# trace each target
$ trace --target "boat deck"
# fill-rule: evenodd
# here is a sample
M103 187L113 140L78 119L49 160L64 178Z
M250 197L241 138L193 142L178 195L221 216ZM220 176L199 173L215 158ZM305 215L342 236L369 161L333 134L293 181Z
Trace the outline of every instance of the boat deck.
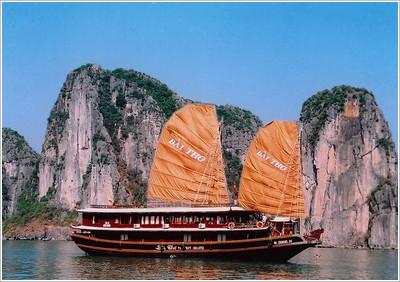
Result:
M188 228L182 227L171 227L167 228L159 227L140 227L142 228L124 227L119 228L117 227L101 227L93 226L79 225L77 226L71 225L71 228L79 230L100 231L121 231L130 232L128 231L135 232L149 232L153 231L164 232L180 231L193 232L201 232L208 231L212 232L231 231L247 231L262 230L266 230L270 228L268 226L264 226L259 228L255 226L253 227L244 227L236 226L232 229L225 227L210 227L200 228L186 227Z

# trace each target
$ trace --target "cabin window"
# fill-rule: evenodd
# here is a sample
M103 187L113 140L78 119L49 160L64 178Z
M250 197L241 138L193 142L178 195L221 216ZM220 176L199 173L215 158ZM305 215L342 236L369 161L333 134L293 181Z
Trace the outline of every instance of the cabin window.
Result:
M226 234L218 233L217 236L217 241L221 242L222 241L226 241Z
M284 223L283 226L283 234L291 234L292 232L293 225L290 223Z
M225 224L226 222L226 218L223 216L218 216L217 219L217 224Z
M121 224L128 224L130 220L129 219L127 216L122 216L121 218L121 222L120 220Z
M164 224L164 218L165 217L161 216L160 223L163 224Z
M155 219L155 224L159 224L159 216L156 216Z
M144 216L142 216L141 219L141 224L144 224Z
M124 240L124 241L128 240L128 234L120 234L120 240Z
M149 216L145 216L145 224L149 224Z
M150 216L150 224L155 224L155 216Z
M300 228L299 223L297 220L294 224L293 229L295 234L300 233Z
M182 222L182 217L180 216L172 216L172 223L179 224L183 223Z
M132 216L130 216L129 219L129 224L132 224Z
M120 223L118 222L120 222L118 217L116 218L115 219L115 223L118 224Z
M97 224L99 220L97 215L93 215L92 220L92 224Z
M191 240L191 234L184 234L184 242L190 242Z

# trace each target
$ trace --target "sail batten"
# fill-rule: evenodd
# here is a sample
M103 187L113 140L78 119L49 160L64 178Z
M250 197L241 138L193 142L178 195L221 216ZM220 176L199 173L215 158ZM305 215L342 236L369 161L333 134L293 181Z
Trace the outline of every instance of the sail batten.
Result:
M163 128L159 141L153 162L149 180L148 199L153 200L160 200L176 202L184 202L194 204L228 204L229 201L222 157L219 129L215 106L211 105L197 104L190 104L175 112Z
M274 215L304 218L304 202L302 189L300 179L300 155L299 132L297 123L288 121L274 121L263 126L258 132L250 145L243 168L240 185L239 194L239 203L242 207Z

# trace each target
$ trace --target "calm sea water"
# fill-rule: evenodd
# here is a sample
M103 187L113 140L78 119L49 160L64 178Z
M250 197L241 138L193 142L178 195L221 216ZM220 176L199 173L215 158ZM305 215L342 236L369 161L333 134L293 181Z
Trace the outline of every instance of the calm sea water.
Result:
M386 279L396 280L398 276L398 264L397 251L383 250L335 249L309 248L286 263L275 263L236 261L228 261L209 259L161 259L139 258L99 257L85 255L72 241L3 241L2 258L2 279L61 279L65 280L74 279L261 279L283 279L287 280L300 279Z

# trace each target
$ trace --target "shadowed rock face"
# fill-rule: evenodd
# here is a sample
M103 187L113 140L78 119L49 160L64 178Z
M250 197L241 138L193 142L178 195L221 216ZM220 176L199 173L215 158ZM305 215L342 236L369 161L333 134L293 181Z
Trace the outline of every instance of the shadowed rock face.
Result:
M83 207L93 204L141 204L145 202L146 186L154 151L163 125L174 111L191 101L182 99L157 80L139 72L120 69L112 71L103 70L98 65L85 65L70 73L51 112L46 135L42 150L39 168L39 197L48 196L53 204L69 209L79 205ZM218 115L225 120L222 141L227 168L231 173L228 183L238 182L240 171L235 169L243 158L249 143L261 124L260 120L250 112L231 106L218 106Z
M4 219L10 217L15 212L17 204L18 198L32 176L36 171L39 156L27 143L24 138L15 131L8 128L2 128L2 194L3 204L2 218Z
M324 228L323 241L325 245L340 246L364 246L390 248L397 248L397 158L393 141L387 124L371 93L363 89L342 86L318 93L310 98L305 102L301 113L302 128L302 161L305 192L306 215L305 226L306 230Z

